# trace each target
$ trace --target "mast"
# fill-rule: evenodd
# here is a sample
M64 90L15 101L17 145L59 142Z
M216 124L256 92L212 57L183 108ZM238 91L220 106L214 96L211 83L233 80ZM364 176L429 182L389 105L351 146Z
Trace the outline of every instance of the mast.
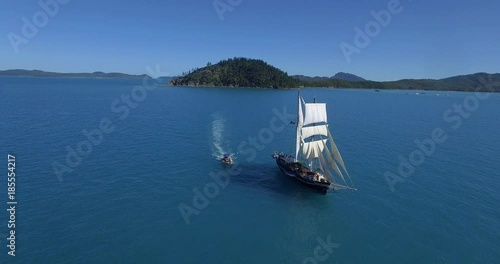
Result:
M313 160L315 159L311 159L310 164L309 162L309 166L311 170L316 170L313 167ZM312 138L314 142L316 139L316 135L312 135L314 136ZM316 98L314 95L313 103L316 103ZM312 123L312 126L315 127L316 125L316 123Z
M301 136L300 129L301 131L302 121L302 111L301 107L300 90L298 92L298 100L297 113L296 132L296 151L295 160L299 161L298 160L299 152L300 150Z
M296 128L298 131L299 127L299 119L300 103L300 89L298 92L298 100L297 111L297 115Z

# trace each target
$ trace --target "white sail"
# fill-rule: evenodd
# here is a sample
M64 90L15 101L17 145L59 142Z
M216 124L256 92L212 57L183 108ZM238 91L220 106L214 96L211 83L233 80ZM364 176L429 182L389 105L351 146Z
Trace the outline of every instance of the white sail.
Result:
M328 167L332 169L342 180L345 183L343 184L347 184L344 177L337 164L332 158L331 154L327 146L325 144L325 153L327 157L327 162L329 166ZM330 143L332 142L334 141L330 141Z
M309 103L305 104L305 116L303 124L304 126L309 124L327 122L327 119L326 104L322 103Z
M301 98L299 95L298 100L298 112L297 125L297 129L296 134L297 132L296 139L296 154L295 159L298 160L299 150L300 152L301 136L301 129L303 124L303 120L302 105Z
M319 155L320 165L325 177L331 182L335 182L335 180L333 176L330 172L328 168L330 167L328 163L325 160L323 156L324 155Z
M314 158L318 158L321 153L322 153L324 149L325 143L328 140L326 139L322 140L320 140L309 142L303 142L302 145L302 154L304 158L309 160Z
M330 141L331 149L332 147L330 155L334 158L335 161L339 163L342 168L347 174L349 177L349 174L347 170L343 160L337 147L330 132L328 130L328 136Z
M305 139L309 137L317 135L328 136L328 129L326 125L319 125L321 126L317 126L303 127L302 128L301 134L303 139Z

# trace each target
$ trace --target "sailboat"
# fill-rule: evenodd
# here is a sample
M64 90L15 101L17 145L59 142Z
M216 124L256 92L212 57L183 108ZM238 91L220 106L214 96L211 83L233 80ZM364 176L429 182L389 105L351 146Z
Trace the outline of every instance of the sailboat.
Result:
M330 132L327 118L326 103L316 103L316 99L311 103L305 103L299 92L298 97L298 112L296 126L296 141L295 156L276 152L272 155L281 171L285 174L297 180L302 184L310 188L320 192L326 194L328 190L355 190L344 162ZM350 184L347 183L346 178L349 180Z

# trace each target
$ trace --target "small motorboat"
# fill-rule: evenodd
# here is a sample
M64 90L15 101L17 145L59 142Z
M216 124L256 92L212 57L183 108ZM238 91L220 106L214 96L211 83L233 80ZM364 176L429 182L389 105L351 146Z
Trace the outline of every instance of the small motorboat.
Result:
M229 165L233 164L233 159L231 155L232 154L224 154L222 158L221 157L221 162L225 164Z

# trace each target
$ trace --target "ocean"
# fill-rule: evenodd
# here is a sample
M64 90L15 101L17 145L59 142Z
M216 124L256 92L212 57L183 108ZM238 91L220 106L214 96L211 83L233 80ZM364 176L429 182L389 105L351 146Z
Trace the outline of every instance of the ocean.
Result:
M270 155L275 151L293 153L295 145L295 126L289 122L296 120L297 90L167 87L132 79L103 79L0 77L0 169L0 192L3 202L0 215L1 263L500 263L500 98L499 94L431 91L376 91L364 89L300 89L304 100L326 102L330 128L357 191L340 191L322 195L309 190L281 173ZM8 161L8 154L15 156L15 229L9 228ZM229 170L216 159L225 152L235 153L235 165ZM11 230L15 230L15 256L10 255L9 238Z

